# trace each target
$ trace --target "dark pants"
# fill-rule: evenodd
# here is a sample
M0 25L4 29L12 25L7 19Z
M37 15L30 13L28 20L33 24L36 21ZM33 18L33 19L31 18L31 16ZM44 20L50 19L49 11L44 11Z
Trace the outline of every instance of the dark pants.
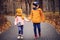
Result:
M36 27L38 29L38 33L40 37L41 28L40 30L40 23L33 23L34 28L34 32L35 36L37 36L37 32Z
M23 25L19 26L18 27L18 33L23 35Z

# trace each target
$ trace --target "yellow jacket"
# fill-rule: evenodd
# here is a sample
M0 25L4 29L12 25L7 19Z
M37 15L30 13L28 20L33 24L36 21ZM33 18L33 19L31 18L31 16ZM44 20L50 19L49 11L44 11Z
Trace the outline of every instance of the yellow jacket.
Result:
M41 9L39 8L36 10L32 10L31 13L28 18L31 20L32 20L33 23L39 23L45 20L45 18Z

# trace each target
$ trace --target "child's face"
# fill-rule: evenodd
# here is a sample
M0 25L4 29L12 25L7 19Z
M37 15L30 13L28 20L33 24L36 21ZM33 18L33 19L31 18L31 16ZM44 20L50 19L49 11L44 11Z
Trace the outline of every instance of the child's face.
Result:
M39 5L35 6L33 4L33 8L39 8Z
M37 5L37 8L39 8L39 5Z

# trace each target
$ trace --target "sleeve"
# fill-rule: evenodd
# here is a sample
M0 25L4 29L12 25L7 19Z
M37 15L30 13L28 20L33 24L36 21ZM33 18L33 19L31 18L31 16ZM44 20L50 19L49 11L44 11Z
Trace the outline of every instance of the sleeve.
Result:
M17 18L15 18L14 25L17 25Z
M27 15L23 14L22 14L22 18L24 21L24 17Z
M40 8L40 12L41 20L43 23L45 21L45 17L42 10Z

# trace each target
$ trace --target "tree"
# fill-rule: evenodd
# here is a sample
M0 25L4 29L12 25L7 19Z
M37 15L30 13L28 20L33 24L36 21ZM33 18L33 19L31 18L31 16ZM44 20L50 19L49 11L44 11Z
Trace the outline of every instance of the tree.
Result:
M60 14L60 0L59 1L59 16Z
M13 0L13 9L14 11L13 11L15 15L15 9L16 9L15 4L15 0Z
M25 0L26 11L26 15L28 12L28 0Z
M5 0L0 0L0 13L1 15L4 10L4 7L3 2L4 4Z
M29 14L31 11L31 6L32 0L30 0L28 1L29 7Z
M40 8L42 8L43 10L43 6L42 3L43 5L43 0L36 0L39 2Z
M22 9L22 0L20 0L21 6Z
M48 11L50 11L50 5L51 7L50 3L50 0L48 0Z
M54 14L55 12L55 1L53 0L51 0L51 7Z

